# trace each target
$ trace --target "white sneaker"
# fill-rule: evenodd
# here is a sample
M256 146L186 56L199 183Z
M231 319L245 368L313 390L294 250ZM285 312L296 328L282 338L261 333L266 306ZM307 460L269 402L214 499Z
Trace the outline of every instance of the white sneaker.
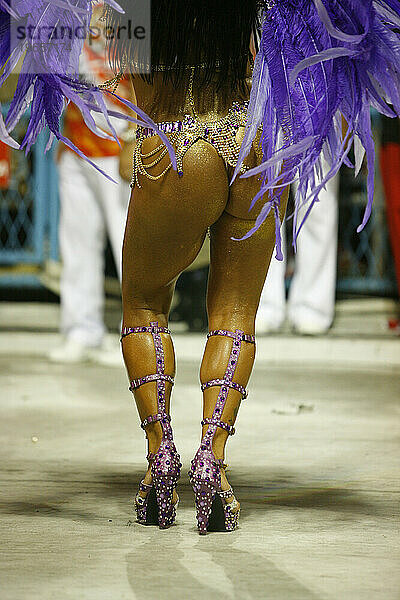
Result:
M325 334L329 331L330 327L315 320L310 319L301 321L292 324L293 326L294 332L300 335L316 336Z
M284 319L273 320L269 314L268 316L258 313L256 317L255 330L256 334L259 335L273 334L278 332L282 327Z
M105 338L101 346L89 349L89 359L93 362L104 366L117 367L123 367L124 365L120 342L115 339Z
M76 363L88 361L90 353L93 349L70 338L67 338L63 344L48 353L48 358L51 362L62 363Z

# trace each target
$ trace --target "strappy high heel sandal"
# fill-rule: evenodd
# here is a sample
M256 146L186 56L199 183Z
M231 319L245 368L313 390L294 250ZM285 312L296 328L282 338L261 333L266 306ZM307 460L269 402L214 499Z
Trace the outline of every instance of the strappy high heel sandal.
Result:
M157 373L153 374L131 381L129 388L132 392L140 386L153 381L157 381L157 414L148 416L140 425L144 429L151 423L160 422L163 434L159 449L154 453L149 452L147 456L150 465L152 484L145 484L142 479L138 490L147 494L144 498L138 493L135 499L135 506L138 522L147 525L157 525L163 529L172 525L176 516L177 503L172 502L173 493L180 475L181 461L173 440L173 434L170 422L172 418L166 413L165 396L165 381L174 384L172 376L165 374L164 351L160 333L170 334L169 329L162 327L158 327L158 322L151 322L149 326L130 328L125 326L122 331L121 340L129 335L137 333L151 333L153 338L156 357Z
M230 436L235 433L235 428L231 425L220 420L227 398L229 387L242 393L242 400L248 396L244 387L232 381L239 357L242 342L255 343L255 337L251 335L246 335L240 330L236 330L234 333L226 330L216 330L210 332L207 337L218 335L233 338L233 344L227 368L223 379L215 379L202 384L202 391L213 386L222 386L211 418L203 418L202 425L208 425L207 430L201 441L201 445L191 463L189 478L195 494L195 501L199 534L203 535L210 531L234 531L238 525L240 510L232 489L223 491L221 487L221 474L220 469L225 467L223 459L217 459L212 449L212 443L217 427L226 430ZM229 497L233 497L233 501L228 502Z

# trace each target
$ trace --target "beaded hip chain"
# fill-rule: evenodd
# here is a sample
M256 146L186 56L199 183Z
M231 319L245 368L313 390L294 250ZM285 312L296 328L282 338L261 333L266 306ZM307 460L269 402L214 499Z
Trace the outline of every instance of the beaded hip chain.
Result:
M184 119L179 121L163 122L157 124L160 130L167 134L175 150L177 162L177 171L179 176L183 176L183 158L188 149L200 139L212 145L226 164L235 167L239 156L240 146L236 140L236 135L239 128L246 125L248 101L241 103L235 101L224 118L213 121L201 121L197 116L185 115ZM172 166L171 162L157 175L151 175L147 170L159 163L168 152L163 143L150 152L142 154L142 146L143 140L157 134L151 129L138 127L136 134L137 143L133 155L133 172L131 187L141 187L139 181L139 174L144 176L151 180L159 180ZM242 164L241 173L249 168Z

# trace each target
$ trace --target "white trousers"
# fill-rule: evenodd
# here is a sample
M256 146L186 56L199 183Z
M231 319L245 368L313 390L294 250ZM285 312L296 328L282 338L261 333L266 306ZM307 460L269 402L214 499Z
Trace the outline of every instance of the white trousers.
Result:
M107 232L110 241L119 277L121 277L121 261L123 236L130 190L128 184L121 183L118 171L118 157L96 158L92 160L119 184L112 183L90 165L71 152L65 151L61 157L59 165L60 214L59 233L60 251L62 260L61 291L61 332L66 336L86 346L99 346L105 334L105 328L103 316L104 302L104 252Z
M286 304L285 281L286 259L278 262L273 255L260 301L259 319L275 327L279 327L287 316L293 325L311 321L322 328L329 328L334 319L337 260L338 196L339 176L337 174L319 194L319 200L312 209L299 234L295 259L295 268L289 291L287 308ZM282 227L283 246L285 245L284 227ZM300 212L299 218L301 223L302 214ZM283 248L284 257L286 252Z

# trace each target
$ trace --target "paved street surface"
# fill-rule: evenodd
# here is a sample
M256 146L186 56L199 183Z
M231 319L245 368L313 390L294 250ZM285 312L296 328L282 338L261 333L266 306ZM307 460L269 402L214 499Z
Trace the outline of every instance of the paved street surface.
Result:
M166 531L136 525L131 502L144 468L145 443L123 369L87 364L76 366L50 365L40 352L35 352L37 334L28 332L26 352L13 353L13 333L3 334L0 357L0 428L1 442L0 501L0 600L125 600L204 599L233 600L398 600L400 583L398 526L400 490L399 425L400 386L397 366L371 365L347 368L336 363L286 362L283 353L280 365L260 359L251 380L249 397L241 406L236 435L230 439L227 460L231 466L230 477L243 508L239 531L232 533L216 533L200 538L195 529L193 498L186 473L199 438L200 394L198 387L198 366L189 352L181 356L174 395L173 418L176 442L185 464L179 490L181 498L176 526ZM197 337L185 337L186 347L197 346Z

